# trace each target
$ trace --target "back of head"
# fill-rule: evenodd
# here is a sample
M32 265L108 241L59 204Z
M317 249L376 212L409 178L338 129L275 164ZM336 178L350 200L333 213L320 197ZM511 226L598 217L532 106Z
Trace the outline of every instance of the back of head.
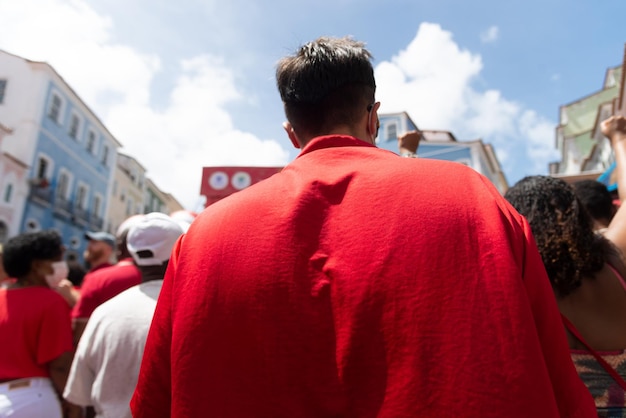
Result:
M536 241L549 277L558 296L565 296L579 287L584 277L591 277L603 267L608 245L608 241L593 232L591 219L574 192L573 188L563 180L547 176L528 176L519 181L505 193L505 197L521 215L525 216L529 223Z
M595 180L581 180L573 184L575 192L582 203L593 219L607 223L612 219L614 212L613 198L605 184Z
M374 102L374 96L376 87L370 53L365 49L364 44L348 37L340 38L322 37L303 46L294 55L283 58L278 64L276 74L277 85L284 105L286 116L295 131L302 135L311 137L326 134L334 127L343 125L354 126L366 107Z
M178 239L183 233L181 226L172 218L162 213L153 212L146 215L138 222L130 227L127 237L127 243L128 249L135 262L139 266L160 266L165 264L169 260L172 249Z
M118 260L126 258L131 257L130 253L127 246L127 236L129 231L132 226L137 224L143 219L144 215L142 214L137 214L131 216L123 221L119 226L116 232L116 244L117 252L116 256Z
M4 245L2 258L5 271L11 277L19 280L30 272L32 262L36 260L55 260L61 257L63 252L63 247L61 237L57 232L50 230L21 234L12 238Z

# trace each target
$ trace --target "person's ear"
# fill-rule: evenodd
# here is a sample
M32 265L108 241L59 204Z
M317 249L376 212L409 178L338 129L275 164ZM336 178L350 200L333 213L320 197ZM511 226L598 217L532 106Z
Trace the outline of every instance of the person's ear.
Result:
M368 124L367 129L372 138L372 143L374 143L377 136L380 124L377 112L380 107L380 102L375 102L373 105L368 118Z
M286 132L293 145L296 149L300 149L301 145L297 137L293 128L289 122L284 122L282 126Z

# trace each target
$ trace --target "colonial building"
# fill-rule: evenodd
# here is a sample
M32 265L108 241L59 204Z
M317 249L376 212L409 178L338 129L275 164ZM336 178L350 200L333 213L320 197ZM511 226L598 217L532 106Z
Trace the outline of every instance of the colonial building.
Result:
M13 206L15 211L21 214L19 228L11 233L43 229L54 229L60 232L70 251L80 255L85 247L84 230L99 230L103 228L103 219L112 181L112 175L116 162L117 150L120 145L97 117L53 68L46 63L30 61L1 51L0 56L0 77L4 85L4 99L0 108L0 119L12 131L2 141L2 152L12 157L27 168L28 181L17 181L15 185L16 194Z
M133 215L144 213L144 201L146 194L146 170L135 158L119 152L114 178L113 185L108 207L106 229L109 232L115 234L119 226L124 220Z
M184 209L174 196L161 190L155 185L151 179L147 178L145 186L144 213L159 212L170 214Z
M616 113L622 82L622 65L607 69L601 89L575 101L561 106L559 124L556 130L556 146L561 154L561 161L550 164L549 169L551 175L570 181L587 178L596 178L612 166L614 160L609 141L600 133L600 123L605 119Z
M418 149L418 157L452 161L467 165L488 178L502 194L508 189L508 183L491 144L485 144L479 139L467 141L458 141L451 132L440 130L420 130L422 136ZM379 114L380 127L378 136L376 140L378 147L398 153L398 136L410 131L419 129L406 112Z
M19 230L22 212L22 208L19 203L24 203L26 189L17 187L21 184L26 184L27 180L27 166L9 153L2 151L2 143L5 136L11 133L11 130L0 123L0 243L5 242L11 236L16 234ZM0 81L0 107L4 99L2 84L7 84Z
M118 151L121 145L97 116L55 70L48 63L31 61L0 50L0 244L9 237L24 232L51 228L60 232L69 252L81 259L86 245L84 235L87 230L105 230L113 232L126 215L153 211L145 202L152 200L146 194L159 196L162 203L156 210L169 213L183 208L170 194L163 192L153 183L146 184L145 169L134 158L124 155L118 158Z

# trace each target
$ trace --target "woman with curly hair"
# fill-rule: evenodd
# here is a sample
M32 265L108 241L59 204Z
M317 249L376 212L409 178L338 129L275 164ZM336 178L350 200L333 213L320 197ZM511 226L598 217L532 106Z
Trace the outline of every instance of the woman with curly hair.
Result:
M529 222L555 293L568 335L572 358L579 374L594 397L599 416L610 416L619 411L626 412L626 304L626 220L626 205L622 206L615 215L604 235L594 232L592 219L575 193L573 187L562 180L546 176L530 176L522 179L506 192L505 197ZM600 127L605 136L611 140L617 164L619 194L623 199L626 195L626 117L609 117Z
M67 266L62 260L64 249L59 235L53 230L22 234L10 239L3 248L3 265L6 272L14 281L7 287L0 290L0 417L60 418L62 414L60 399L71 364L73 351L70 316L70 308L63 298L52 289L67 275ZM70 405L64 405L68 413L81 412Z

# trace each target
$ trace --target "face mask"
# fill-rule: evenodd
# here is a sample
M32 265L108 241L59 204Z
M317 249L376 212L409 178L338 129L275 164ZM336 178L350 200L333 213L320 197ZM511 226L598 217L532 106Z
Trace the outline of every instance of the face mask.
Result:
M58 261L51 264L53 268L53 273L44 277L49 287L54 288L58 286L61 281L67 277L69 270L67 263L64 261Z

